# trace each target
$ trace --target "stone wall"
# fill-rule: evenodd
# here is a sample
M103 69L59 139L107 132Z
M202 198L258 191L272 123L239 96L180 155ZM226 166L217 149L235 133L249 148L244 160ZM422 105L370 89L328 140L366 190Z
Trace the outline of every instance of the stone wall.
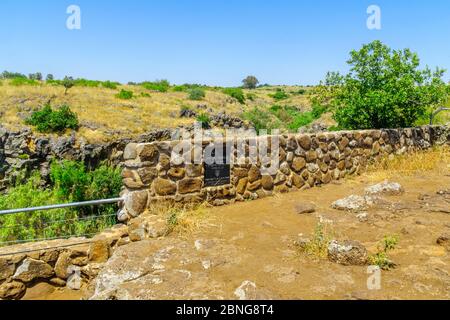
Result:
M125 147L124 156L123 182L125 187L123 194L125 200L122 208L118 215L119 220L126 221L141 214L156 201L167 201L179 203L206 201L217 206L239 201L252 200L269 196L277 192L281 193L313 187L341 179L349 175L362 172L371 161L375 161L389 155L402 154L428 148L436 144L444 144L450 142L450 129L444 126L426 126L415 128L335 132L313 134L279 135L279 169L271 175L261 174L262 167L260 158L253 165L248 157L244 164L232 164L230 170L231 178L229 184L217 187L205 187L204 175L205 171L204 165L185 160L195 157L196 149L189 150L181 157L173 156L173 148L178 142L159 142L139 144L133 143ZM207 140L202 142L202 151L214 141ZM252 144L247 139L245 147L248 152ZM252 139L267 141L267 137L257 137ZM236 140L226 141L236 148ZM236 150L232 150L232 158L236 155Z

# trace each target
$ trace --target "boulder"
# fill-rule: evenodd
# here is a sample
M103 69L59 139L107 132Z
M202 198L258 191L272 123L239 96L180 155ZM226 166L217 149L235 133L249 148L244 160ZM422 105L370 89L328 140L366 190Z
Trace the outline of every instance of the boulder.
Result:
M143 213L147 206L148 194L149 193L145 190L141 191L136 191L127 193L124 198L124 202L125 208L127 213L133 217L136 217Z
M30 258L26 258L20 265L17 269L13 277L14 280L18 280L27 283L31 282L36 279L46 279L51 278L54 274L53 268L48 264L42 261Z
M328 249L328 259L332 262L347 266L355 265L359 266L366 265L368 257L367 249L361 244L359 242L347 240L342 242L334 240L329 243Z
M368 209L372 204L373 206L373 201L370 197L366 197L354 195L349 196L349 197L342 199L336 201L331 205L333 209L347 211L359 211Z
M405 192L404 191L403 187L398 183L385 181L382 183L380 183L369 187L365 189L365 193L368 195L399 195Z
M160 178L156 178L153 183L154 187L156 193L161 196L165 196L172 195L176 193L177 187L176 183L172 182L172 181Z
M0 299L6 299L8 300L19 299L24 295L26 290L26 286L21 282L17 281L10 281L12 282L3 283L0 287Z
M314 204L310 203L302 203L295 205L295 209L296 213L300 214L313 213L316 211L316 208Z

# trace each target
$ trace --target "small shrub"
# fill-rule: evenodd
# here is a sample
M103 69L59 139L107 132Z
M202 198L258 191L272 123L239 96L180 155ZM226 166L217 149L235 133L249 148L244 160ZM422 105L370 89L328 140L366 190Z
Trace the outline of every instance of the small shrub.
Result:
M47 74L46 79L46 81L50 81L54 80L54 78L53 74Z
M240 88L225 88L224 90L223 88L223 93L228 95L237 100L239 103L244 104L245 102L245 96L243 90Z
M251 101L255 101L256 97L256 95L252 93L248 93L246 96L246 99Z
M189 99L192 100L202 100L206 95L204 90L200 88L189 89Z
M24 122L29 125L35 126L39 132L48 133L53 132L57 133L65 131L67 129L72 129L76 130L79 126L78 118L76 114L70 110L70 107L66 105L61 106L58 110L53 110L51 106L47 104L40 110L32 113L32 115Z
M106 82L102 82L102 87L115 90L116 88L117 90L117 83L109 81L104 81Z
M141 97L147 98L151 97L151 95L145 92L142 92L141 95Z
M210 128L210 118L208 114L204 113L201 114L196 117L197 122L201 123L202 127L202 128L206 129Z
M374 254L369 256L369 264L379 266L383 270L390 270L396 266L394 262L389 259L388 252L395 249L399 241L398 236L385 236L382 241L378 245L378 252Z
M120 99L127 100L132 99L134 94L133 93L132 91L128 91L123 89L115 96Z
M270 94L269 97L270 97L277 101L285 100L285 99L289 98L289 96L284 90L278 89L277 90L274 94Z
M10 85L14 86L18 86L29 85L34 86L39 85L39 82L37 80L25 78L15 78L10 81Z
M328 247L332 239L331 231L322 223L318 223L313 234L311 239L301 248L303 252L308 255L313 256L317 258L326 258L328 254Z
M167 92L170 87L170 85L169 81L165 80L159 80L161 81L151 82L145 82L141 83L141 86L146 89L148 90L162 92Z
M249 111L248 111L243 114L243 118L249 121L258 133L262 130L268 130L277 129L281 128L281 122L267 110L263 110L262 108L255 107Z

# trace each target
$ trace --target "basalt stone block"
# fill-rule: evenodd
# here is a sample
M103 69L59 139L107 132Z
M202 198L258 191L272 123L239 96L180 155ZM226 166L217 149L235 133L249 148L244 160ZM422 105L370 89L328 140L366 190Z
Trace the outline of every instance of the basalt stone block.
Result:
M154 180L153 185L155 191L158 195L163 196L173 195L176 193L177 189L177 184L169 180L160 178L158 178Z
M136 150L141 161L147 161L152 163L156 163L159 157L159 152L156 146L152 144L141 144L136 147Z
M256 166L252 166L249 171L248 174L248 178L250 183L252 183L260 179L261 178L261 174L260 169Z
M241 178L238 183L236 189L237 193L240 194L244 194L246 190L248 182L248 178Z
M261 182L263 189L268 190L272 190L274 182L272 177L268 175L265 175L261 177Z
M185 177L186 170L184 168L180 167L175 167L177 168L171 168L168 172L168 176L175 179L181 179Z
M178 192L181 194L186 194L191 193L198 192L201 190L203 183L201 179L197 178L188 178L178 182Z
M311 147L312 140L311 142L311 137L307 135L302 135L297 138L297 140L299 145L305 150L309 150Z
M306 160L304 158L300 157L295 157L292 164L292 168L295 172L299 172L305 168L306 164Z
M124 150L123 157L124 160L133 160L137 157L137 153L136 150L137 144L135 143L131 143L127 145Z
M203 166L198 164L190 164L186 165L186 175L189 177L198 177L202 175Z
M317 160L318 156L316 151L309 150L311 151L306 152L306 161L309 162L313 162Z
M154 167L146 167L144 168L138 169L137 172L143 184L148 185L150 185L153 181L155 179L158 177L158 170Z

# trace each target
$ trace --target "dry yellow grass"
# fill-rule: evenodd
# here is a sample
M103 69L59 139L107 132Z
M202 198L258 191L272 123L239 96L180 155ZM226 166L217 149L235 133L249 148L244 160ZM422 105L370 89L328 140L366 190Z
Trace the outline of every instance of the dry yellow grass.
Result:
M410 176L420 173L425 173L434 170L443 175L450 174L450 148L446 146L436 147L430 150L419 151L412 154L401 155L385 158L369 167L367 173L368 178L373 181L378 181L386 179Z
M171 232L177 233L180 236L187 235L207 225L211 222L211 217L207 217L207 209L209 205L207 203L187 205L181 205L165 202L153 203L147 212L150 214L158 215L166 219Z
M276 91L275 87L260 88L255 90L244 90L245 94L251 93L254 97L253 102L248 98L245 105L240 104L218 90L207 90L205 98L201 101L192 101L188 99L188 94L184 92L152 92L139 86L120 85L116 90L105 88L80 87L76 86L70 89L65 96L63 86L48 85L44 82L36 86L25 85L21 86L10 85L8 81L2 81L0 87L0 112L1 124L11 128L17 128L24 127L24 118L29 115L31 110L36 110L50 100L53 106L67 104L78 115L81 125L78 135L85 138L89 142L100 142L113 140L119 137L134 137L152 130L164 128L172 128L182 125L192 124L195 119L183 119L178 117L180 109L184 106L188 106L194 109L199 105L205 105L215 113L224 112L236 116L255 106L268 106L277 103L267 95ZM279 104L293 105L307 109L310 107L308 96L292 94L289 99L283 100ZM122 89L134 92L134 98L130 100L121 100L115 96ZM299 87L283 87L288 93L298 91ZM150 96L142 96L143 92Z

